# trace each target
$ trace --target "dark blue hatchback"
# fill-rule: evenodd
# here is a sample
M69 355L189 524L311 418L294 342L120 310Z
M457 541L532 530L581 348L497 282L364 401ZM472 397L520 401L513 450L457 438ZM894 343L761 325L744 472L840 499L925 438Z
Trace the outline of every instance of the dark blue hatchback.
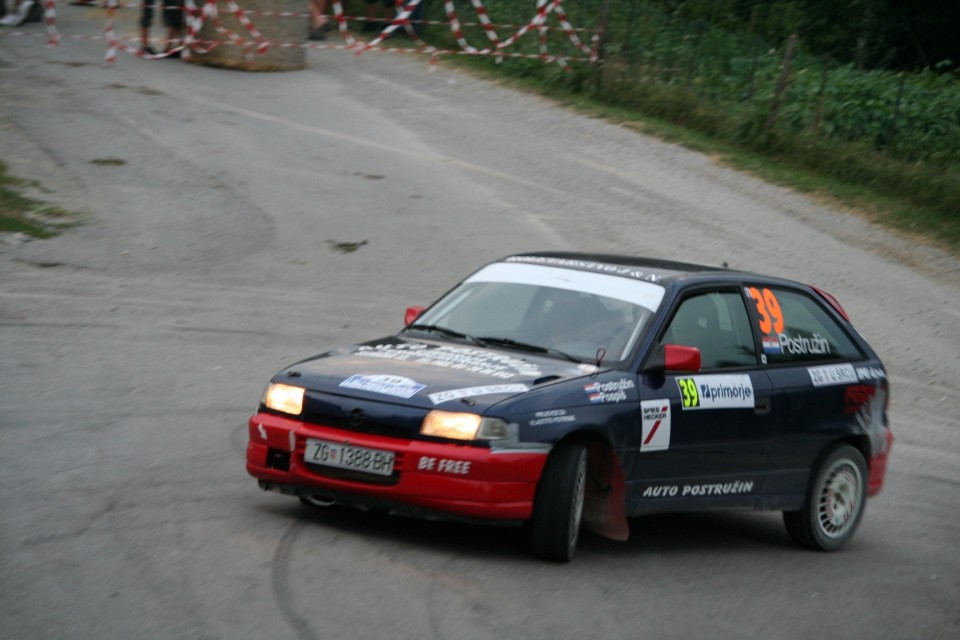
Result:
M887 424L888 383L884 367L833 296L797 282L720 268L622 256L562 253L533 253L508 257L480 268L428 308L409 308L405 326L398 334L330 351L287 367L272 379L250 424L246 467L264 489L295 495L310 505L346 504L383 507L399 513L524 524L533 552L549 560L570 561L581 526L612 539L626 539L629 516L658 512L723 508L781 510L788 534L802 547L836 550L853 537L868 498L882 489L892 437Z

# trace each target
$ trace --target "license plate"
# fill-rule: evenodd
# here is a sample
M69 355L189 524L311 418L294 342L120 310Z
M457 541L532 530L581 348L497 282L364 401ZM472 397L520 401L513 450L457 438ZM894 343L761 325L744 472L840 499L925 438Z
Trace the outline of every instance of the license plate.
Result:
M390 476L393 472L395 452L352 446L334 442L307 438L304 458L306 462L324 466L355 470L378 475Z

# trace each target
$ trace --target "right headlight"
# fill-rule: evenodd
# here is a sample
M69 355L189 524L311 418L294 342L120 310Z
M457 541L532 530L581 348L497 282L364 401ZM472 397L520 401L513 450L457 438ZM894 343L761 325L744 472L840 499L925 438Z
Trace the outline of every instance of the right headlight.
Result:
M463 440L495 440L505 438L511 435L510 425L501 419L485 417L470 413L452 412L437 410L433 410L426 415L421 426L420 433L424 435Z
M265 390L261 399L261 403L266 407L273 410L293 415L298 415L302 412L303 406L304 388L289 385L280 383L270 383Z

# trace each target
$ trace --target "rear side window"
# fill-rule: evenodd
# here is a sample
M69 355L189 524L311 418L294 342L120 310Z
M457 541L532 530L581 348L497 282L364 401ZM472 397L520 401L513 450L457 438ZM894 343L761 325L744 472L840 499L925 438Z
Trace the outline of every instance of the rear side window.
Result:
M762 343L762 351L768 364L801 363L820 361L853 360L862 358L863 354L838 323L812 298L800 292L773 287L758 287L747 287L747 293L756 305L757 323Z

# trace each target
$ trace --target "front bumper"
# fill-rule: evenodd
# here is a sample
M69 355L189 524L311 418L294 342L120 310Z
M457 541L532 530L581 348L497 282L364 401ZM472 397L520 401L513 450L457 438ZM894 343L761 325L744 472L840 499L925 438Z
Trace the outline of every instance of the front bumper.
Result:
M351 498L347 502L398 505L408 512L430 512L471 519L524 520L531 518L534 494L547 457L548 450L493 450L489 448L412 440L360 433L303 422L298 420L261 412L251 417L248 424L247 470L265 488L293 494ZM307 438L316 438L363 447L390 451L395 454L394 473L389 477L333 469L305 463L304 454Z

